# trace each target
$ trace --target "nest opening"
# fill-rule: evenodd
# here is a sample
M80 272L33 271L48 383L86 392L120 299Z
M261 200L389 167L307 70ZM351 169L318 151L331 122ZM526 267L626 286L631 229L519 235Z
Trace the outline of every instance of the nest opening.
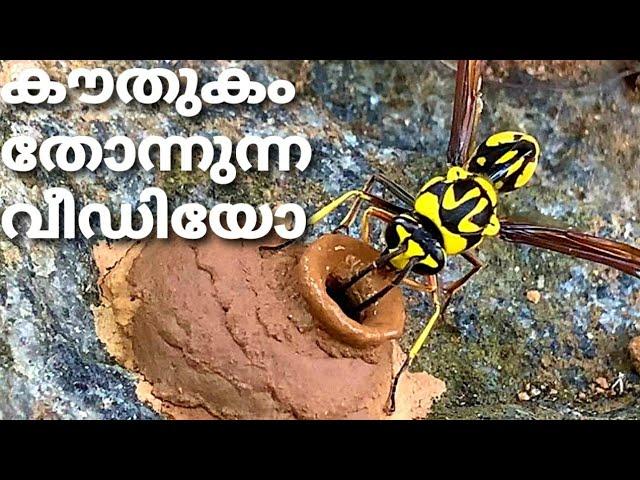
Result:
M385 271L375 270L361 279L345 292L339 287L380 256L372 246L354 238L338 234L332 234L321 237L311 245L306 246L297 266L300 293L305 299L309 310L324 330L328 331L333 337L351 346L364 347L378 345L401 336L405 320L404 303L399 289L393 289L365 310L358 312L357 307L360 303L386 286L389 280Z
M327 278L325 283L326 291L329 296L340 308L344 314L352 320L360 324L363 324L366 317L365 312L356 310L356 308L361 302L350 293L351 289L346 290L342 288L343 282L335 276L330 274Z

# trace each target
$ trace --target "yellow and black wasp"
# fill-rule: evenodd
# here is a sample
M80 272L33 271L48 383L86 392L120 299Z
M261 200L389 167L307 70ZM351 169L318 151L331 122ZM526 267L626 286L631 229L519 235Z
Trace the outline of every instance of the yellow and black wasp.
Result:
M411 365L438 319L445 310L453 294L484 266L471 252L487 237L498 237L506 241L544 248L607 265L640 278L640 249L621 243L569 230L510 220L498 216L499 195L524 187L533 176L540 156L540 148L534 136L521 132L509 131L493 134L470 153L473 142L473 135L482 105L480 98L481 66L480 61L458 61L457 77L451 133L447 157L450 165L445 175L430 178L414 196L398 184L380 174L373 175L361 189L346 192L312 215L307 222L309 226L316 224L350 199L355 201L337 229L349 229L364 204L368 204L362 215L361 238L369 242L369 223L371 218L378 218L387 224L384 235L386 245L379 258L337 288L345 291L374 269L389 268L398 271L390 283L351 310L355 313L361 312L374 304L392 288L402 285L430 293L433 299L434 311L408 353L406 361L394 377L387 410L391 412L395 409L395 390L401 374ZM471 269L459 279L441 286L437 274L445 267L448 257L459 254L471 264ZM372 193L376 183L386 189L398 202L390 202ZM409 277L410 272L425 277L426 282L421 283Z

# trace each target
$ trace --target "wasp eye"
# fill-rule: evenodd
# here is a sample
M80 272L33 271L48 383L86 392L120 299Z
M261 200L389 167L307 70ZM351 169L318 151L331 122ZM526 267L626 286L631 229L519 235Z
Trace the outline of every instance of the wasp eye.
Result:
M532 136L522 132L505 131L494 134L479 145L467 163L466 167L469 172L481 174L489 178L501 192L508 192L524 186L531 178L537 166L540 150L537 140Z

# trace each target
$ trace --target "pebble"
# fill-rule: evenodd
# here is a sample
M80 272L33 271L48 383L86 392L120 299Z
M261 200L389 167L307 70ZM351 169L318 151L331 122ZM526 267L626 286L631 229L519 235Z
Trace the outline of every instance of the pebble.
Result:
M535 304L538 304L541 298L541 293L537 290L528 290L526 294L527 299L531 302Z
M517 394L518 399L521 401L529 401L530 399L530 397L528 393L523 391Z
M608 390L610 387L610 386L606 378L602 377L599 377L595 379L595 383L601 388L604 390Z

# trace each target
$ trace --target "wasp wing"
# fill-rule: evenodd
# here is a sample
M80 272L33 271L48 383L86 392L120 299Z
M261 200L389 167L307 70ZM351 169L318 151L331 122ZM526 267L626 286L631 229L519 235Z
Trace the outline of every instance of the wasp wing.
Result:
M509 219L500 219L501 223L499 237L506 241L519 244L525 244L558 252L574 257L592 261L615 268L625 273L640 278L640 249L629 245L588 234L577 232L572 230L534 224L522 221L517 221Z
M482 69L485 61L473 60L460 60L457 65L455 95L454 100L451 130L447 154L447 159L451 165L461 165L465 163L473 146L475 129L482 107L480 99L480 93L482 74Z

